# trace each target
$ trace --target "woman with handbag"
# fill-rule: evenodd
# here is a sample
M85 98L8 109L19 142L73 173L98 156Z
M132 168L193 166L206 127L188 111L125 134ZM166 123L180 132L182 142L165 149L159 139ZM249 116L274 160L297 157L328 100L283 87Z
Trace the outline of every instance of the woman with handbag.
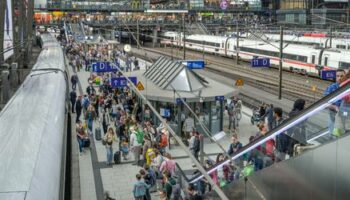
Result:
M102 142L105 146L106 147L107 161L107 165L112 165L113 155L113 150L112 146L114 141L116 141L116 138L114 133L113 128L110 127L108 130L107 134L104 137L102 141Z

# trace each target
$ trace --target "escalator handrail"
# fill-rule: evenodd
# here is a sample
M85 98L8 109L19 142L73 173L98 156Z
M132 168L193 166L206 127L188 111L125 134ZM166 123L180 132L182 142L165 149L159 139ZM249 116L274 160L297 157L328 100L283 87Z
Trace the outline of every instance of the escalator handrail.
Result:
M302 121L306 120L306 119L319 111L324 109L338 100L349 94L350 94L350 82L332 93L324 97L313 104L295 116L291 118L286 119L283 123L271 131L269 131L266 135L259 138L248 144L239 150L230 158L216 164L211 168L207 170L208 175L213 172L218 168L240 157L254 149L264 143L282 133L286 131L290 128L296 125ZM203 176L202 174L198 174L198 175L190 179L188 182L193 183L201 179Z

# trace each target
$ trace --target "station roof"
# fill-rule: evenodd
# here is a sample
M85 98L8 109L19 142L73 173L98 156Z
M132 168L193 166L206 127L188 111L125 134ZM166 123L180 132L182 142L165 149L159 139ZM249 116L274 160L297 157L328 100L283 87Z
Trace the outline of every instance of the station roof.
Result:
M233 87L227 85L213 80L208 77L200 76L194 71L188 69L178 61L172 61L168 58L160 57L147 71L142 69L141 70L128 73L128 76L136 76L138 81L142 83L145 89L141 93L146 96L147 99L155 101L168 102L175 103L177 98L184 98L185 98L187 102L199 102L201 98L204 102L211 101L215 101L216 96L224 96L227 98L238 94L239 91ZM174 88L180 95L180 97L174 92Z
M160 57L150 68L149 70L144 73L145 77L152 81L156 85L164 90L171 90L191 92L201 90L206 87L206 81L193 71L188 69L181 62L177 61L173 61L165 57Z

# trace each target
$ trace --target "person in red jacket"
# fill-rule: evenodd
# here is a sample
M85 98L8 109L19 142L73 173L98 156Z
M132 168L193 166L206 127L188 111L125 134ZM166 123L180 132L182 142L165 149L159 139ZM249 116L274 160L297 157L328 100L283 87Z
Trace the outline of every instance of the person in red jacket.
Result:
M275 159L274 153L275 149L275 141L272 139L270 139L261 146L261 151L263 154L264 155L263 160L263 168L270 166L274 161ZM266 124L261 124L259 128L261 133L263 136L268 132Z

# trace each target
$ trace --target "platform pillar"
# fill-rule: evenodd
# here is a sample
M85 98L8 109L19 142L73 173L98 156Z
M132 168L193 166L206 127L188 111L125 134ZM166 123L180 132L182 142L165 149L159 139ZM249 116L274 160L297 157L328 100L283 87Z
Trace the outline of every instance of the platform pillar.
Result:
M155 29L153 31L153 48L154 48L157 42L157 41L158 37L157 39L158 31L159 30Z

